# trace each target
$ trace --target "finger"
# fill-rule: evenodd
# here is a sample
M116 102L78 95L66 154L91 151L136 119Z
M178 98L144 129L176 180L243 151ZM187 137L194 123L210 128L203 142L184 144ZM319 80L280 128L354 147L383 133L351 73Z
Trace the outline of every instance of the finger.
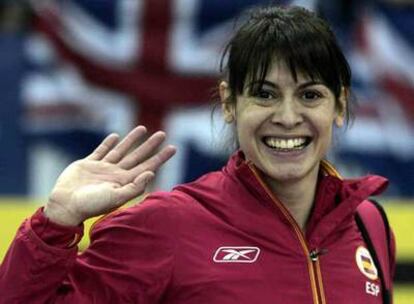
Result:
M122 205L134 198L144 193L145 189L150 182L154 179L155 174L151 171L144 171L131 182L115 190L115 195L117 196L118 206Z
M113 133L109 135L108 135L94 151L88 156L85 158L92 160L100 160L105 157L110 150L118 143L119 139L119 135L114 133Z
M119 164L121 168L126 169L130 169L136 166L140 163L145 160L155 152L163 142L166 136L164 132L159 131L155 133L147 140L122 160Z
M126 155L133 145L137 143L138 140L142 138L142 137L147 131L145 127L143 126L138 126L126 135L126 137L113 149L104 157L104 160L111 163L117 163Z
M141 164L130 170L133 175L139 175L140 173L141 172L146 171L150 171L154 172L157 170L168 160L176 153L176 149L173 145L168 145L162 149L153 156Z

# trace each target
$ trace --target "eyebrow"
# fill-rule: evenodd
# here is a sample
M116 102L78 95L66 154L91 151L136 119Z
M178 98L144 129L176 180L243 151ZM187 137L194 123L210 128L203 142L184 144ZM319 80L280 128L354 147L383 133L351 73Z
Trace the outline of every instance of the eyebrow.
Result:
M262 80L264 81L255 81L250 83L249 86L249 87L253 87L258 85L262 86L266 85L276 89L278 89L280 86L277 84L267 80ZM316 81L312 80L300 84L298 88L301 89L302 89L309 86L316 85L325 85L325 84L319 81Z

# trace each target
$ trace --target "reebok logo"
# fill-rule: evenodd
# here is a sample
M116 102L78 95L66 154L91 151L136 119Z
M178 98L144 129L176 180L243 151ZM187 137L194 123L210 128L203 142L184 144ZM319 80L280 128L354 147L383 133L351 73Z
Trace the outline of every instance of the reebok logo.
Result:
M252 263L256 261L259 255L260 251L259 247L246 247L237 246L233 247L221 247L217 249L212 260L217 263Z

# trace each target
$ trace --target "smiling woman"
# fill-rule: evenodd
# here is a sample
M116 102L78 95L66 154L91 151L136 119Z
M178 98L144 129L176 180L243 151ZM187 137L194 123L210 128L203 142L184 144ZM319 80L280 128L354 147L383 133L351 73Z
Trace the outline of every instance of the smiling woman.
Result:
M351 71L345 58L337 44L336 40L327 23L304 9L276 10L271 7L264 7L250 13L248 21L242 25L237 33L228 44L224 56L228 55L229 59L225 68L225 79L220 85L220 93L223 104L223 111L227 121L236 125L237 138L240 149L244 152L246 159L252 161L262 174L268 185L286 205L303 230L314 201L320 160L324 158L330 146L333 126L342 127L344 119L348 119L350 106L348 99L350 88Z
M142 193L158 168L175 153L175 147L167 146L158 150L166 135L160 131L143 141L147 130L142 126L135 128L120 143L117 135L110 135L87 158L74 162L59 177L47 203L22 225L0 269L0 290L9 290L0 299L0 303L210 303L282 303L347 304L351 302L368 304L392 302L392 276L395 265L395 245L392 233L368 198L381 192L387 185L386 178L372 175L345 181L325 158L330 147L333 127L342 127L349 116L350 69L326 21L303 8L268 6L255 8L247 13L243 23L229 43L223 58L229 56L219 89L225 122L234 126L238 148L221 171L208 173L192 183L179 185L170 192L154 192L139 205L110 213L93 227L90 247L78 256L76 247L83 230L82 223L89 218L109 212ZM372 238L360 215L367 216L376 229Z
M284 62L276 61L270 67L264 81L247 87L241 94L237 95L235 102L228 102L229 91L226 81L221 84L224 116L233 116L240 148L244 152L246 159L252 161L262 174L268 185L286 205L302 229L305 229L305 224L314 200L316 180L318 176L320 159L324 158L330 146L333 125L335 121L338 126L342 126L343 113L337 109L345 106L335 107L336 99L333 93L325 84L307 79L302 73L297 74L296 81ZM300 209L293 208L300 201ZM291 196L292 188L298 195ZM340 97L340 102L344 102L344 98Z

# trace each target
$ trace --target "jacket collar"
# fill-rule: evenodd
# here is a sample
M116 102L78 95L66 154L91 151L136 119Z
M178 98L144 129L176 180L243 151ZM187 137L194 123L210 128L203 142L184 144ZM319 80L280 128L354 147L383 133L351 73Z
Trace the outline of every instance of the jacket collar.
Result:
M313 210L308 222L306 235L308 240L312 241L313 235L318 235L318 239L313 240L317 242L332 231L335 227L354 214L358 205L363 201L374 195L382 193L389 182L384 177L373 175L369 175L356 179L343 179L333 165L324 159L321 163L318 183ZM265 183L254 171L257 170L252 163L246 160L242 151L237 151L231 156L227 165L223 170L230 175L234 175L244 186L250 192L261 201L266 201L276 207L273 201L276 197L269 194L270 190Z
M368 175L354 179L344 179L331 163L325 159L321 161L318 188L319 191L320 184L326 180L330 180L332 185L325 190L339 195L340 201L347 200L351 198L360 199L364 200L373 195L379 195L385 190L388 184L388 180L382 176L374 175ZM243 152L239 150L232 154L224 170L231 175L235 174L247 188L252 188L252 186L257 186L258 182L260 185L262 181L257 181L258 177L254 174L251 169L255 165L251 162L246 160Z

